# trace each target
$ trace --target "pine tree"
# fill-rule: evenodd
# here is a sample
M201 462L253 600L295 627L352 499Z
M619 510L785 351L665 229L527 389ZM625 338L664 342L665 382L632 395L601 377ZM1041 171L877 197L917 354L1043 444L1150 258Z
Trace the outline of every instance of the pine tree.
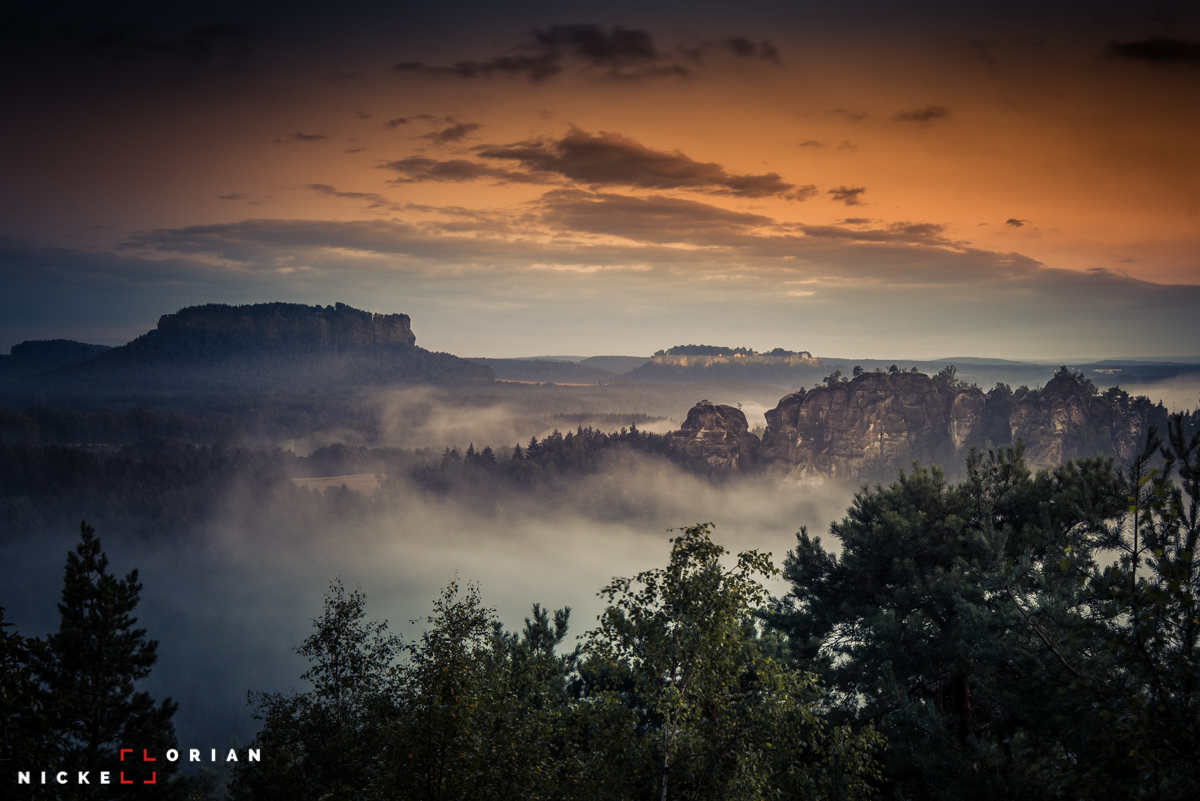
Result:
M54 756L49 745L47 714L48 696L36 678L33 667L45 644L40 641L22 636L14 631L5 631L13 625L4 620L5 607L0 607L0 775L13 776L17 770L27 770L48 765ZM34 789L28 787L17 787L15 798L33 798Z
M182 788L170 781L174 766L165 757L167 750L176 747L172 717L178 706L168 698L157 705L147 692L134 690L136 682L147 677L157 657L157 641L147 639L145 629L136 627L137 620L133 615L142 588L136 568L121 580L107 572L108 560L92 527L82 522L80 542L68 556L65 569L58 631L49 636L40 674L53 700L60 770L89 773L88 784L70 787L81 798L106 798L128 789L118 783L121 772L138 783L140 797L167 798ZM112 783L106 787L99 784L101 771L109 771ZM120 749L135 749L121 760ZM143 761L145 755L156 758L152 764ZM142 785L154 775L154 786Z

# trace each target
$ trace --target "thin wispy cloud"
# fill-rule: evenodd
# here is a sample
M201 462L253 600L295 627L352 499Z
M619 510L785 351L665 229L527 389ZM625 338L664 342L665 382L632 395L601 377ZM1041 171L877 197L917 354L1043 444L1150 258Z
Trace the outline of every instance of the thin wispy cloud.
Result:
M298 131L276 139L275 144L308 143L329 140L328 136L320 134L309 134Z
M895 114L892 119L899 122L928 123L939 119L943 119L949 116L949 109L943 106L935 105L931 105L925 107L914 109L900 111Z

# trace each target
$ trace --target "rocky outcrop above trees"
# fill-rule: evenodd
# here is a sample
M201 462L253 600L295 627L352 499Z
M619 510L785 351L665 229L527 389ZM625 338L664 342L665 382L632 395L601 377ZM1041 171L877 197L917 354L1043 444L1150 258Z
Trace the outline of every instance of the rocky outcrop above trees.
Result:
M1014 395L1009 419L1012 441L1019 439L1026 444L1026 458L1031 467L1051 467L1072 458L1101 454L1115 457L1121 461L1130 461L1144 445L1151 406L1145 398L1130 399L1124 392L1110 390L1103 395L1096 394L1090 384L1067 372L1061 371L1040 390L1020 390Z
M672 435L677 445L689 456L718 469L745 470L757 464L760 445L759 439L749 431L746 417L741 410L733 406L713 404L707 401L702 401L691 408L681 430Z
M800 476L883 479L916 460L956 470L972 447L1025 443L1027 463L1034 468L1051 467L1072 458L1101 455L1128 461L1139 450L1154 416L1165 417L1165 409L1114 388L1100 395L1088 379L1064 369L1041 390L1019 389L1015 394L1002 384L989 393L956 381L952 369L933 377L915 372L869 372L847 381L833 374L823 386L786 395L766 416L767 425L761 444L749 430L740 409L703 402L692 408L682 429L674 435L686 452L720 468L743 470L755 465L776 465Z
M926 462L954 459L974 440L987 397L977 388L958 388L951 382L936 382L923 373L867 373L845 382L831 382L825 386L788 395L766 414L767 426L763 441L763 458L791 466L796 472L848 478L869 473L875 468L906 464L916 458Z

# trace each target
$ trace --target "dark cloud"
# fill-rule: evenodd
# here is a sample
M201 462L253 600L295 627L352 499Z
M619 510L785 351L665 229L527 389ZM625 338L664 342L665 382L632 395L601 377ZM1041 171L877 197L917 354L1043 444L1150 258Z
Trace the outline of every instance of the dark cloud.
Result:
M654 150L620 134L605 132L595 135L573 128L565 137L558 141L536 140L509 145L479 148L479 156L487 159L516 161L529 172L556 174L588 186L625 186L649 189L684 189L743 197L779 197L802 200L812 196L816 188L787 183L777 174L731 174L721 165L710 162L698 162L682 153Z
M1138 41L1122 42L1109 42L1105 50L1106 56L1111 59L1143 62L1156 65L1200 65L1200 41L1191 41L1159 36Z
M483 60L460 60L448 65L439 65L416 61L402 62L394 66L400 72L468 79L487 78L496 75L522 78L537 83L559 75L571 64L580 65L586 70L595 70L610 78L629 80L688 76L692 71L670 54L659 49L649 31L619 26L607 27L595 24L565 24L530 31L528 42L507 53ZM778 61L778 50L768 41L756 43L738 38L740 48L743 41L752 51L743 55Z
M111 61L123 63L151 60L181 62L195 66L212 65L236 66L246 61L251 53L251 43L254 37L248 27L230 23L220 23L192 28L184 31L152 30L141 25L131 25L111 27L83 35L82 46Z
M368 203L366 209L375 209L398 210L398 206L379 194L374 193L352 192L338 191L335 187L325 184L308 184L306 188L323 195Z
M574 24L570 25L556 25L544 30L535 30L533 34L537 42L551 52L563 49L591 64L601 66L619 66L636 63L656 61L661 57L650 33L644 30L615 26L606 31L602 26L593 24Z
M386 121L383 126L390 129L409 123L409 119L404 117L397 117Z
M1017 228L1024 226L1028 221L1028 220L1014 218L1010 218L1005 221L1005 225L1010 227Z
M596 234L616 235L643 242L664 243L687 243L697 245L726 244L729 234L742 235L754 228L775 225L775 221L765 216L738 212L695 201L659 196L641 198L616 194L583 192L578 190L563 190L547 193L543 198L544 218L553 228Z
M799 226L805 237L817 239L836 239L867 243L894 243L917 244L936 246L955 246L955 243L944 236L945 226L933 223L922 223L901 222L891 224L883 228L856 230L833 225L815 226Z
M354 118L359 119L370 119L371 115L365 112L361 111L356 111L353 115Z
M271 199L271 195L264 195L239 192L226 194L216 196L219 200L235 202L244 202L249 205L262 205L263 201Z
M860 196L866 192L866 187L855 187L841 186L827 191L827 194L831 195L833 201L842 202L848 206L857 206L862 204Z
M483 61L462 60L448 66L430 65L423 62L404 62L394 65L397 71L405 73L417 73L426 75L455 77L466 79L490 77L495 74L525 78L535 83L543 81L563 71L562 54L557 51L533 55L518 55L500 56Z
M423 137L439 144L451 143L460 141L473 132L482 129L483 125L476 123L458 122L442 130L429 133Z
M382 169L387 169L399 173L401 177L391 180L394 183L441 182L461 182L490 179L506 183L539 184L548 182L547 176L503 169L465 159L438 160L425 157L414 156L380 165Z
M949 115L949 111L946 107L935 105L932 105L921 108L908 110L897 112L892 119L901 122L910 122L925 123L944 118Z
M721 41L721 45L736 56L743 58L755 58L765 60L777 64L781 63L778 47L765 39L757 43L745 37L736 36L726 38Z
M307 134L297 131L293 133L276 139L275 143L280 144L304 142L314 142L328 139L329 137L319 134Z
M858 111L842 108L830 109L829 113L841 116L852 122L859 122L866 118L869 114L865 111Z
M816 140L809 139L799 142L798 145L800 147L812 147L821 148L826 146L826 143Z
M856 217L854 218L844 218L841 222L845 225L861 225L870 224L872 221L868 218L860 218Z
M345 154L353 154L365 151L367 148L364 146L357 147L351 148L344 151Z

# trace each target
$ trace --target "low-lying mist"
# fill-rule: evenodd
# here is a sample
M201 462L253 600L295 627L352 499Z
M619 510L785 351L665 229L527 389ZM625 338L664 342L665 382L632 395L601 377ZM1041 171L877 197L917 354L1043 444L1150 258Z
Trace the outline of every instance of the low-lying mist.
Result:
M1133 396L1144 395L1156 402L1161 402L1171 413L1191 411L1200 408L1200 375L1186 374L1150 383L1121 385L1123 389Z
M733 552L750 548L772 552L778 566L802 525L819 534L843 514L857 487L829 483L813 486L772 474L716 480L688 473L661 457L619 450L596 474L554 478L534 488L494 487L485 495L432 493L402 477L392 477L371 501L369 515L341 489L327 489L323 504L296 502L299 491L288 482L270 489L238 483L216 513L189 538L134 539L118 531L97 530L116 573L138 567L144 587L138 618L159 645L159 662L143 687L159 698L170 695L181 704L176 721L181 747L219 747L234 740L248 741L256 730L246 705L247 690L285 691L299 686L305 663L291 651L307 634L331 579L366 591L369 617L390 620L391 630L412 639L440 589L451 581L474 582L508 628L519 628L532 603L573 608L571 634L581 635L593 626L602 604L595 594L616 575L631 575L666 563L671 529L705 521L716 524L715 538ZM40 538L9 542L1 569L9 618L25 636L43 636L57 626L56 609L65 554L77 542L78 531L55 531ZM776 581L770 590L781 594L786 586Z
M302 456L318 448L337 442L355 445L437 449L488 445L498 449L526 443L531 437L543 438L554 430L567 431L582 425L608 431L633 424L658 434L678 429L691 407L701 399L743 407L751 427L765 423L764 412L773 407L787 391L770 385L721 383L686 385L612 384L591 386L540 385L500 383L466 388L405 387L370 393L355 400L364 425L348 426L328 425L305 436L281 443Z

